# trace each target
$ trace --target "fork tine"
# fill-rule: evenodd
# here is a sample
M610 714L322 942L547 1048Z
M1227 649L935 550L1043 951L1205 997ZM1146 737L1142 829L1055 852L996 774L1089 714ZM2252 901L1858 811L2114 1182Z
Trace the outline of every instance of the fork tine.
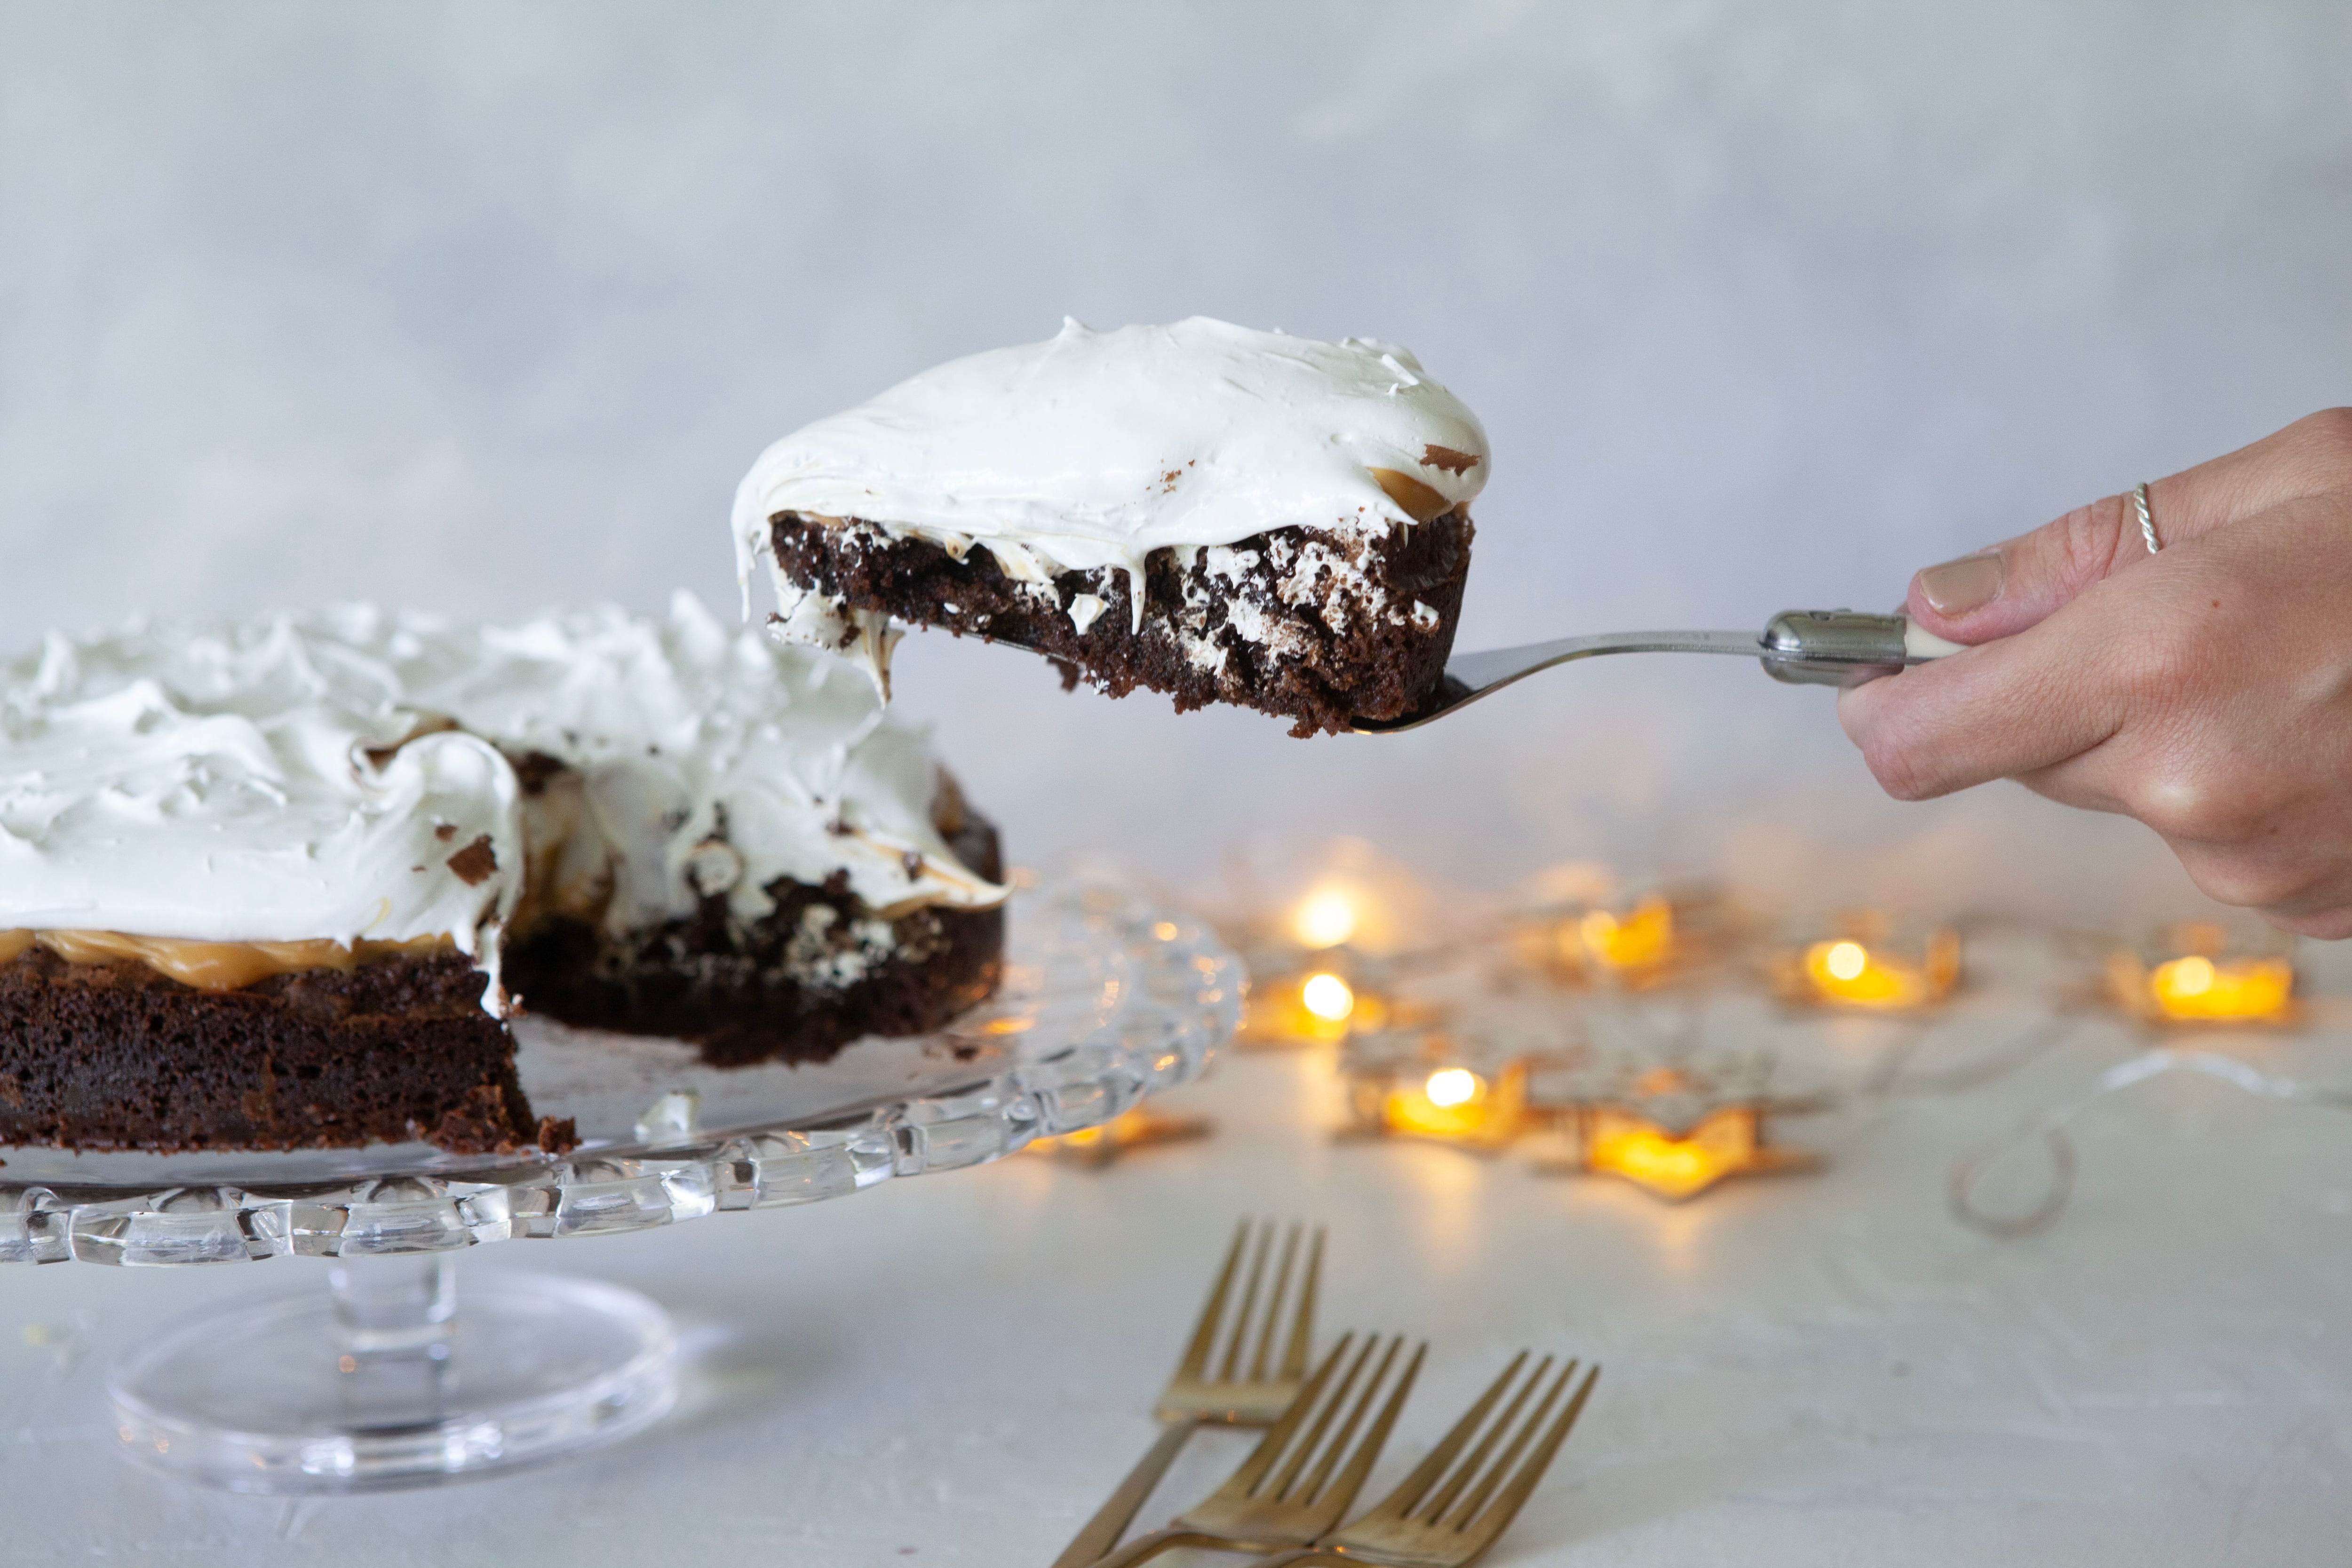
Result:
M1321 1491L1335 1468L1349 1451L1354 1433L1383 1385L1402 1347L1402 1336L1391 1336L1387 1351L1352 1410L1330 1443L1322 1448L1321 1456L1298 1496L1300 1501L1312 1501Z
M1528 1352L1522 1350L1407 1478L1395 1488L1366 1518L1384 1521L1400 1521L1405 1519L1475 1433L1489 1410L1528 1360Z
M1275 1331L1282 1317L1302 1227L1294 1221L1286 1232L1272 1295L1268 1298L1249 1373L1252 1382L1262 1382L1266 1378L1268 1360Z
M1469 1489L1449 1521L1453 1529L1462 1530L1476 1516L1500 1482L1511 1473L1520 1453L1541 1428L1580 1363L1573 1357L1567 1362L1537 1406L1491 1466L1486 1467L1476 1484ZM1515 1401L1512 1408L1496 1424L1496 1434L1512 1423L1519 1402ZM1546 1367L1539 1366L1527 1386L1529 1393L1543 1381ZM1477 1469L1477 1463L1465 1468Z
M1262 1223L1252 1258L1241 1304L1234 1319L1232 1337L1223 1360L1219 1374L1220 1381L1234 1381L1254 1314L1274 1231L1274 1223L1269 1220Z
M1324 1482L1333 1460L1346 1447L1349 1436L1385 1377L1402 1345L1402 1335L1391 1338L1390 1348L1376 1377L1311 1480L1309 1498L1328 1502L1334 1501L1342 1512L1349 1506L1380 1454L1414 1383L1427 1350L1427 1342L1421 1342L1382 1409L1327 1492Z
M1278 1375L1286 1381L1303 1378L1309 1353L1314 1317L1318 1300L1326 1233L1324 1226L1317 1226L1312 1236L1300 1293Z
M1263 1477L1276 1462L1293 1436L1316 1406L1322 1389L1353 1344L1355 1335L1345 1333L1240 1468L1219 1490L1244 1497L1254 1496Z
M1570 1402L1502 1491L1475 1521L1471 1532L1481 1541L1491 1542L1508 1527L1543 1477L1561 1444L1576 1422L1591 1392L1601 1369L1596 1363L1586 1373Z
M1202 1375L1213 1351L1224 1304L1249 1232L1250 1222L1244 1219L1240 1225L1192 1335L1176 1375L1192 1380Z
M1424 1505L1415 1510L1423 1522L1434 1522L1443 1517L1466 1484L1482 1470L1487 1457L1503 1435L1512 1427L1531 1392L1540 1386L1553 1362L1548 1354L1541 1359L1474 1448L1442 1486L1437 1487Z
M1332 1393L1304 1438L1293 1447L1290 1459L1269 1492L1276 1500L1307 1500L1312 1492L1293 1500L1293 1489L1300 1472L1323 1445L1324 1436L1339 1411L1345 1407L1359 1379L1381 1344L1378 1334L1368 1338L1337 1388Z

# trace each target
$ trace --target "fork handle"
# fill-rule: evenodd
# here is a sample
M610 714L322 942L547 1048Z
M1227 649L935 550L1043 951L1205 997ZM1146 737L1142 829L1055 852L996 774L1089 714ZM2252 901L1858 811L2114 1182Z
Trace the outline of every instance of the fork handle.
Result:
M1201 1422L1191 1419L1171 1421L1155 1442L1120 1484L1055 1561L1052 1568L1089 1568L1110 1552Z

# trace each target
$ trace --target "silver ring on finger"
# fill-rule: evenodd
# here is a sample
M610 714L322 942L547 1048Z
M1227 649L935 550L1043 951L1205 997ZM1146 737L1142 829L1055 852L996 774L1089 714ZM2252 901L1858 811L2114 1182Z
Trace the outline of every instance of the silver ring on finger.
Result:
M2153 521L2148 496L2149 485L2143 481L2135 487L2132 496L2140 530L2147 550L2152 556L2162 549Z

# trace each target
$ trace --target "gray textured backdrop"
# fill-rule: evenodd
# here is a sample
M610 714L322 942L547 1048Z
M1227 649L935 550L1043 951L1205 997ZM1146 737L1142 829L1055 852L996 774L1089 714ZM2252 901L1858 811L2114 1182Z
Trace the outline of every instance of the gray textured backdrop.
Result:
M361 595L484 616L604 596L655 609L676 584L731 595L725 514L734 480L767 439L945 356L1050 334L1066 311L1102 327L1202 311L1321 336L1368 333L1406 342L1487 421L1497 452L1463 634L1472 645L1639 624L1753 625L1783 605L1891 602L1912 569L2246 440L2352 391L2352 6L1727 5L0 5L0 628L8 646L134 612L212 613ZM1067 696L1022 656L920 637L905 649L902 690L1028 859L1103 848L1186 878L1250 827L1360 831L1427 868L1498 881L1569 853L1727 868L1751 882L1822 878L1825 898L1906 886L1933 902L2029 901L2070 916L2180 899L2186 882L2130 824L2072 817L2010 788L1924 808L1881 801L1818 692L1782 689L1731 661L1635 661L1559 673L1418 738L1297 743L1266 720Z

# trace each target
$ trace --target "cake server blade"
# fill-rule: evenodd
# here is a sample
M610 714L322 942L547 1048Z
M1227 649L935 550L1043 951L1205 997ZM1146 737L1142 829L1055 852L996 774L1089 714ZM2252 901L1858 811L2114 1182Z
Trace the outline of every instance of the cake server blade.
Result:
M1960 650L1958 647L1913 626L1903 616L1842 610L1789 611L1774 617L1762 632L1666 631L1602 634L1452 656L1437 687L1421 707L1393 719L1357 718L1351 726L1357 733L1391 734L1419 728L1539 671L1588 658L1614 654L1663 652L1727 654L1755 658L1774 679L1792 684L1854 685Z

